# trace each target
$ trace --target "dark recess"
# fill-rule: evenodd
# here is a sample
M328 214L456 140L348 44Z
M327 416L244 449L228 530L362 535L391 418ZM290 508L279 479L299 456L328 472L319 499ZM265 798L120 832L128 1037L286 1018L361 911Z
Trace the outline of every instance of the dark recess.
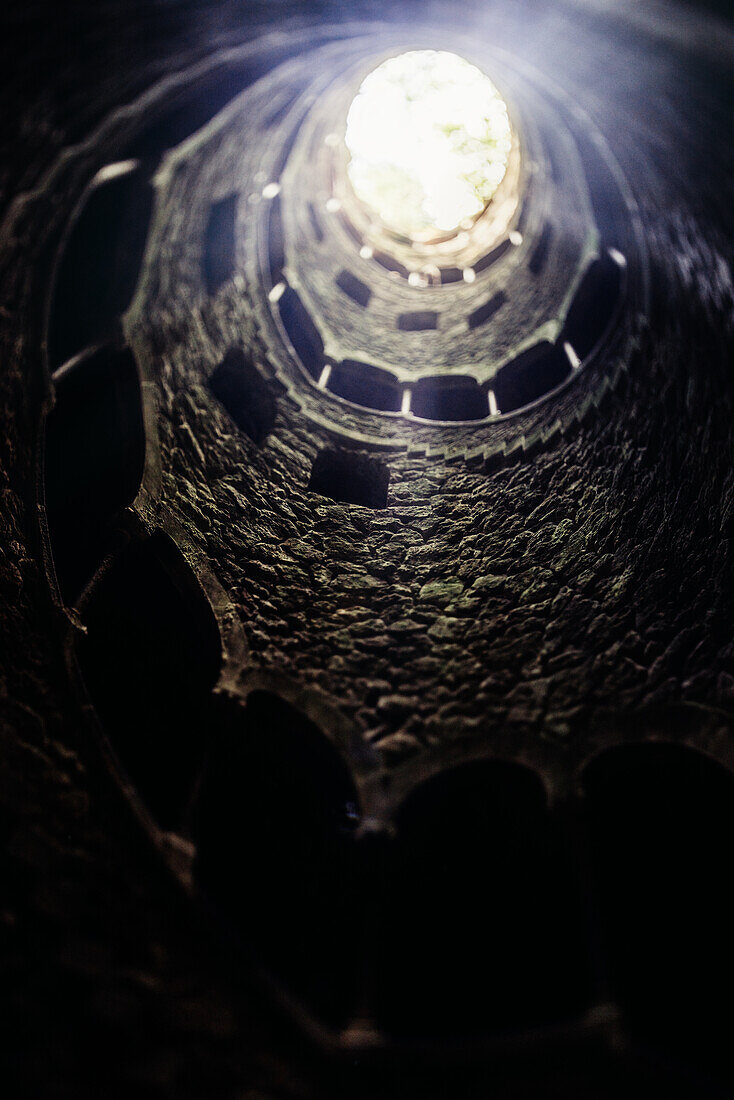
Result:
M413 388L411 402L411 411L414 415L425 419L462 421L480 419L489 416L487 392L472 378L461 375L420 379Z
M336 278L336 285L357 304L362 308L366 308L371 298L371 292L368 286L350 272L346 270L341 270Z
M526 178L524 189L524 196L519 208L514 230L524 236L526 230L529 213L532 207L531 202L534 190L533 177ZM508 238L499 247L509 248L512 243Z
M485 270L499 259L512 247L509 238L506 238L490 251L473 264L474 271L478 274Z
M262 131L267 132L282 122L301 93L300 87L295 94L289 93L268 113L263 115L261 125Z
M309 490L339 502L355 504L379 510L386 506L389 481L389 469L376 458L344 451L321 450L315 458L309 483Z
M145 543L128 545L101 579L82 615L87 631L78 642L77 654L82 675L96 710L122 764L161 828L178 830L185 829L186 810L201 769L211 733L210 694L218 676L221 660L219 633L209 604L173 541L159 533Z
M235 260L236 252L235 229L238 195L232 194L211 205L204 236L203 272L208 294L213 294L235 273Z
M324 241L324 232L316 211L312 203L308 203L308 211L309 219L315 239L320 243Z
M730 1014L721 1007L729 1003L734 982L734 904L728 870L734 841L734 778L723 767L702 754L682 746L661 743L622 746L607 750L586 768L583 777L592 852L611 984L632 1033L652 1049L665 1050L673 1062L690 1058L710 1074L722 1074L732 1082Z
M387 270L397 274L407 280L409 272L406 267L388 253L380 252L375 252L373 258L375 262Z
M284 170L299 133L300 125L299 121L290 131L287 138L283 142L278 145L276 159L269 169L271 180L275 181L279 180Z
M627 218L626 207L607 164L583 129L575 128L571 124L578 149L582 160L586 182L597 227L602 244L607 247L620 246L626 231Z
M235 424L257 444L261 445L273 428L277 410L276 400L264 378L260 374L256 367L240 348L233 348L228 351L220 364L210 376L209 387L214 395L227 411Z
M622 283L622 272L619 265L606 253L590 264L574 297L559 342L570 342L580 359L587 358L610 325L619 303Z
M269 270L271 285L274 286L282 280L285 261L285 249L280 196L276 195L271 201L268 223L268 252Z
M346 766L319 728L295 708L267 691L252 692L246 706L230 704L209 755L209 764L195 816L196 862L195 873L200 885L262 963L323 1018L335 1023L345 1023L355 1001L365 905L361 892L368 888L359 872L355 830L358 823L357 796Z
M563 170L561 166L562 162L565 164L566 159L551 140L545 146L545 153L550 169L550 175L554 183L558 184L563 180L564 174Z
M231 99L270 67L270 59L262 58L245 67L220 73L191 89L184 90L154 116L152 123L134 138L127 149L127 155L147 160L153 165L167 149L177 146L206 124Z
M278 301L279 313L286 332L302 364L312 378L318 379L324 364L324 346L317 328L299 296L291 287L287 287Z
M563 350L557 346L546 342L541 342L522 353L502 367L493 381L492 386L500 413L506 413L518 409L540 398L560 384L571 373L571 366Z
M360 406L390 412L396 412L400 410L402 398L402 390L396 379L386 371L371 365L351 360L346 360L332 368L328 386L329 391Z
M149 160L153 166L165 151L178 145L204 126L232 99L292 52L286 47L280 47L251 58L244 62L235 62L226 65L201 80L193 87L186 88L153 114L152 122L132 140L125 155ZM290 98L284 106L277 109L284 114L292 102Z
M153 201L152 188L141 167L93 187L87 194L80 212L73 223L55 275L49 318L48 345L49 362L52 370L85 348L105 341L113 334L120 316L130 303L138 278L147 236Z
M428 310L407 312L399 315L397 321L397 328L402 331L416 331L435 330L438 325L438 313Z
M377 953L377 1019L389 1034L465 1038L485 1030L507 1031L572 1017L586 1008L590 991L583 907L578 902L575 868L568 855L559 824L548 814L543 784L535 774L518 764L482 762L463 765L423 784L408 799L399 813L392 863L385 888L381 948Z
M337 215L339 221L345 231L355 244L359 247L363 244L363 237L354 225L349 217L341 210Z
M529 260L528 266L531 273L536 276L541 274L546 264L550 248L553 232L552 227L547 222L543 228Z
M134 356L128 347L106 346L84 356L62 372L55 381L55 403L47 419L45 443L45 503L52 554L61 593L67 603L73 602L101 562L107 543L111 521L119 510L133 502L141 483L145 457L145 438L138 376Z
M505 293L500 290L471 313L468 317L468 322L469 328L473 329L482 325L492 318L507 301Z

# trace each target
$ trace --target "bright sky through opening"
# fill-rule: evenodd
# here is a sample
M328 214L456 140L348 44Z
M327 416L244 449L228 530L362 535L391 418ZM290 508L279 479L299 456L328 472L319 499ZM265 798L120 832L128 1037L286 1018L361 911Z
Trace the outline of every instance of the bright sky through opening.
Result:
M347 171L356 196L377 214L385 226L408 237L426 238L464 228L481 213L505 176L512 139L507 107L489 78L459 55L441 51L413 51L388 59L365 78L349 110L345 141L351 157Z

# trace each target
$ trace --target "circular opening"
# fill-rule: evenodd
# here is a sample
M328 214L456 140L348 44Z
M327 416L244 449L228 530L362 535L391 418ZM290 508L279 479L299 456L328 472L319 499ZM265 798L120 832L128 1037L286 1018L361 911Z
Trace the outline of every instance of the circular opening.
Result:
M506 174L512 143L512 133L506 105L491 80L476 67L454 53L426 50L408 52L386 60L365 78L348 112L345 141L350 157L347 173L356 197L375 213L387 229L415 241L440 239L470 228L487 206Z

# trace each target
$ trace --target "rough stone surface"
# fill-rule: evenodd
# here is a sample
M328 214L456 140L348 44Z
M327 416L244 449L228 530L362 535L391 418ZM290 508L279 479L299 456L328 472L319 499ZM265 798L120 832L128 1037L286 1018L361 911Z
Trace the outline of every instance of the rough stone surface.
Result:
M584 422L537 451L484 469L462 461L391 452L388 507L380 512L326 500L307 492L312 458L335 440L278 390L275 427L260 447L239 432L206 390L206 377L227 348L215 345L223 331L268 362L248 293L224 289L214 318L206 304L188 304L185 316L146 319L158 389L163 509L204 557L235 607L249 646L251 667L282 672L334 701L363 739L380 750L390 771L456 744L518 747L569 778L613 710L623 725L645 707L693 703L729 745L734 714L734 568L734 406L729 358L734 320L731 243L734 233L728 118L732 98L730 38L708 29L686 42L675 19L653 35L646 11L626 24L604 5L589 5L570 38L548 4L518 3L524 48L538 64L553 53L556 79L568 79L598 120L635 188L652 261L653 309L641 349L622 382ZM287 14L314 20L330 6L258 5L115 2L42 17L33 3L11 17L14 49L4 62L0 188L0 710L3 985L11 1022L0 1043L12 1057L18 1095L249 1099L369 1091L369 1082L334 1083L243 982L232 980L232 959L192 909L109 776L94 731L71 687L62 649L70 618L53 602L42 563L36 471L40 411L48 392L39 332L53 251L85 180L99 167L91 151L46 181L60 155L155 80ZM686 112L692 87L708 124L692 129ZM682 50L690 82L680 80ZM606 99L612 76L615 106Z

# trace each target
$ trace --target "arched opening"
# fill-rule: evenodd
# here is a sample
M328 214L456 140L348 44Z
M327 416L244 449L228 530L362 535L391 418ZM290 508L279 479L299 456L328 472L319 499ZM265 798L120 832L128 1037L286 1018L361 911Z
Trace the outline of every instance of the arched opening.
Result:
M422 378L412 387L411 412L417 417L436 420L459 421L481 419L487 416L489 411L487 393L472 377L457 375Z
M103 559L113 517L134 500L142 479L145 457L145 438L139 380L134 356L129 348L109 344L77 358L55 377L55 403L47 418L44 467L46 512L52 556L61 593L66 602L72 604Z
M364 885L358 872L355 831L358 820L357 795L345 764L318 727L290 704L267 691L252 692L246 706L230 705L212 750L195 817L195 837L198 849L195 873L202 888L241 936L264 967L325 1019L344 1024L356 998L364 907L359 894Z
M221 652L218 628L206 599L177 548L165 534L157 534L146 542L129 545L100 580L81 616L87 631L79 640L77 654L82 675L94 705L122 765L159 825L166 829L182 829L189 800L202 767L211 725L211 692L220 671Z
M129 305L139 276L153 203L153 189L143 168L133 160L102 169L88 190L68 236L55 276L49 316L48 347L52 370L86 348L111 338L121 315Z
M585 935L573 885L573 872L557 827L548 812L544 787L538 776L523 766L491 760L461 765L423 784L408 799L399 813L393 861L383 893L383 926L377 965L377 1019L389 1033L416 1036L466 1037L491 1030L502 1031L538 1026L582 1012L589 994Z
M671 744L649 743L611 748L592 761L583 772L583 786L600 911L611 984L633 1033L644 1042L666 1050L676 1058L692 1056L701 1067L724 1069L731 1079L730 1014L721 1007L729 1003L734 982L734 909L729 871L734 835L734 777L721 766L695 750Z
M567 378L571 372L571 366L565 352L556 345L543 341L522 352L500 368L492 383L499 413L509 413L543 397Z
M329 391L351 402L369 408L392 412L400 411L402 396L402 390L395 376L381 368L353 360L345 360L332 367L328 382Z
M238 195L232 194L214 203L210 207L204 234L202 261L202 272L207 290L210 295L214 294L235 274L236 252L236 243L235 236Z
M238 346L229 349L219 366L213 371L209 379L210 390L222 405L238 428L260 447L274 428L277 411L277 402L268 384L255 365Z
M294 349L301 363L310 376L315 379L319 379L324 363L324 346L319 332L311 316L297 292L290 287L285 287L277 302L282 323Z
M590 354L605 334L618 308L622 289L623 259L620 254L607 252L593 261L588 267L572 301L559 343L570 343L579 359L583 360Z

